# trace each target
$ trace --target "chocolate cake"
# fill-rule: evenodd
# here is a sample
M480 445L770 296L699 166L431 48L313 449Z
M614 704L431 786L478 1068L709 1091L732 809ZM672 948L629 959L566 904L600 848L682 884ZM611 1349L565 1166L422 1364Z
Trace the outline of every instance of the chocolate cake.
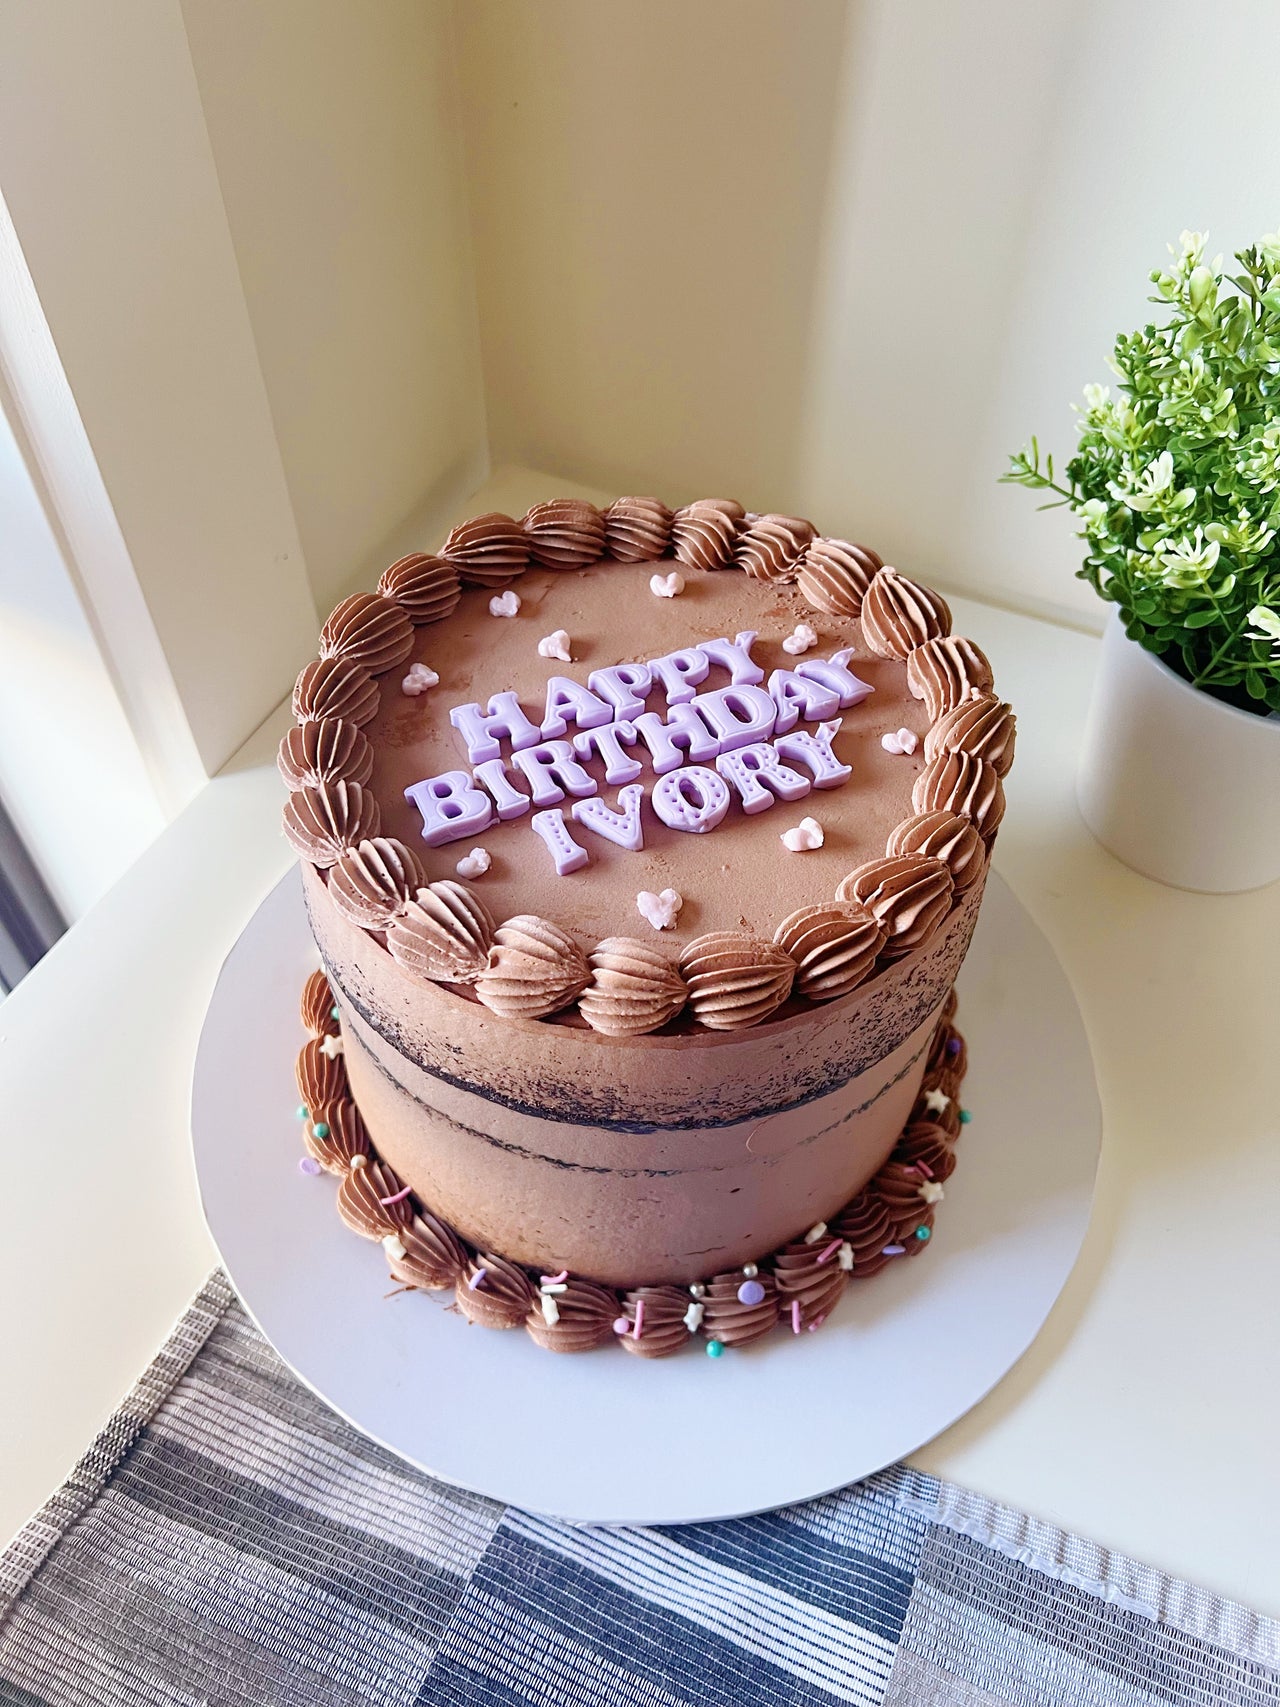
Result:
M408 556L333 612L293 695L297 726L281 745L286 833L302 858L307 911L324 966L303 997L310 1038L298 1062L309 1164L342 1174L338 1209L357 1230L381 1240L402 1285L455 1288L462 1313L489 1326L521 1326L553 1350L617 1343L641 1354L744 1343L781 1319L797 1333L822 1322L847 1282L927 1245L959 1129L963 1047L952 1027L952 987L976 921L1014 747L1014 719L977 644L952 634L947 603L858 544L818 535L809 522L708 499L672 512L654 498L621 498L604 511L576 499L537 504L523 519L482 515L454 530L437 553Z

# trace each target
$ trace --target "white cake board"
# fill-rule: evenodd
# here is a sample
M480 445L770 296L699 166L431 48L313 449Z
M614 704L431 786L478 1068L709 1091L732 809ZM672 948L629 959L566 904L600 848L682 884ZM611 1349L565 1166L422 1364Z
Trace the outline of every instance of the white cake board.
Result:
M293 1064L304 1037L296 1011L302 982L319 960L306 923L297 874L289 875L255 913L223 967L203 1030L192 1093L195 1159L206 1219L235 1288L262 1331L299 1377L358 1428L431 1474L507 1503L572 1520L648 1524L715 1520L798 1501L858 1480L920 1447L978 1402L1029 1347L1068 1277L1087 1228L1102 1125L1092 1062L1076 1001L1052 950L1006 885L993 873L958 992L970 1063L963 1101L973 1111L928 1251L851 1287L822 1330L797 1338L780 1330L755 1346L711 1359L697 1345L667 1360L642 1360L610 1346L586 1355L549 1355L519 1330L499 1333L467 1325L442 1295L406 1293L391 1298L383 1251L347 1230L336 1213L332 1176L301 1176Z

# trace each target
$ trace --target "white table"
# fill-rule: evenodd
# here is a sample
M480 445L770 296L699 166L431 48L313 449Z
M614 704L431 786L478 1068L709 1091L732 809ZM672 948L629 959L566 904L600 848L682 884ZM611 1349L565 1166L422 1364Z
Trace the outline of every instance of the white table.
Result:
M1019 750L996 862L1054 944L1078 992L1095 1052L1107 1126L1095 1214L1080 1264L1034 1348L986 1401L921 1453L918 1464L1280 1616L1280 1484L1274 1442L1280 1387L1276 1324L1280 1279L1276 1167L1280 1118L1275 951L1280 938L1280 885L1248 897L1210 898L1168 890L1128 872L1094 844L1075 812L1071 776L1098 645L1088 637L996 609L955 601L956 627L979 638L1019 716ZM55 1487L145 1364L215 1258L198 1209L186 1138L188 1086L201 1019L224 953L293 856L278 829L282 794L272 758L288 716L284 707L0 1008L0 1089L6 1169L0 1229L0 1540Z

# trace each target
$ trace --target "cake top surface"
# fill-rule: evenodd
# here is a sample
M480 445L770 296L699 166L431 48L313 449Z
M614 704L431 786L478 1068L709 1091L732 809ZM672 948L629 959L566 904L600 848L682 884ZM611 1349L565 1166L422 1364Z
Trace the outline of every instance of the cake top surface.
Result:
M637 908L637 894L675 888L684 902L663 940L682 946L705 931L746 929L769 939L783 915L802 905L829 901L844 875L883 852L888 833L911 812L911 790L924 762L920 745L913 754L887 753L879 737L906 726L921 744L928 725L923 706L908 693L902 664L871 655L856 623L812 610L793 586L768 586L738 574L684 567L685 590L670 599L650 592L650 579L671 571L671 561L605 562L583 570L532 569L519 580L519 614L505 619L489 614L490 591L467 588L448 622L417 629L404 674L419 660L440 678L421 696L404 695L394 673L366 733L373 747L372 787L381 807L381 831L416 849L430 878L451 877L478 844L493 862L475 886L496 919L529 912L554 920L588 944L611 935L653 932ZM619 663L649 660L750 629L759 631L749 655L765 676L854 646L849 668L874 691L858 705L832 710L834 756L853 773L839 784L747 814L737 788L722 822L701 834L670 827L653 810L654 757L641 738L630 750L640 770L642 850L634 853L573 822L569 800L558 802L589 863L560 876L546 846L530 826L533 810L433 848L422 843L423 817L403 791L426 778L470 766L466 746L449 720L450 709L512 689L534 723L542 724L549 680L559 675L585 685L593 672ZM817 850L789 851L780 836L809 815L822 826L825 841ZM604 765L595 749L578 759L604 802L616 811L619 789L606 783ZM559 629L567 633L571 663L539 656L538 643ZM781 644L804 622L816 633L816 645L797 657L784 652ZM731 684L729 669L713 664L694 699ZM529 781L514 765L510 741L500 742L511 784L528 793ZM664 719L669 703L656 682L644 706ZM793 727L812 733L817 724L800 718Z
M603 512L577 499L539 504L520 521L492 514L461 524L435 555L417 554L390 566L376 592L343 600L322 630L319 658L295 685L296 727L281 745L286 834L302 856L327 874L328 896L347 920L379 936L408 976L457 986L507 1018L534 1020L573 1008L605 1035L637 1035L682 1020L726 1030L764 1021L792 995L830 1001L925 942L981 872L1004 806L1001 779L1013 757L1014 717L993 692L989 663L972 641L952 636L946 602L853 543L821 537L800 518L749 515L734 502L708 499L673 513L655 499L625 498Z

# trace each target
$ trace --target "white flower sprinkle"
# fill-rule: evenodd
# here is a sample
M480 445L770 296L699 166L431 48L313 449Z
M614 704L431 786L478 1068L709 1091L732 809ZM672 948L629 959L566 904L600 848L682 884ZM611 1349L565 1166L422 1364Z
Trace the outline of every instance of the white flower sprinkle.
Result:
M689 1306L684 1315L684 1324L690 1333L696 1332L702 1323L705 1312L705 1305L695 1299Z
M852 1245L847 1241L841 1244L837 1257L838 1265L841 1270L848 1272L852 1271L854 1264L854 1253Z
M915 752L919 744L918 739L914 732L906 728L901 728L894 732L884 734L881 738L882 748L889 753L901 755L909 755Z
M782 833L780 839L788 850L794 852L810 851L820 848L824 842L824 832L817 820L811 817L805 817L798 825Z
M331 1060L344 1055L344 1045L341 1036L328 1035L320 1042L319 1051Z
M933 1205L941 1202L945 1195L942 1185L937 1180L925 1180L918 1188L918 1194L926 1204Z
M569 634L563 628L542 638L538 643L537 650L540 657L566 662L572 662Z
M678 891L668 888L658 894L648 891L638 892L636 899L637 910L655 930L662 930L672 928L683 905L683 898Z
M682 574L677 569L664 576L654 574L649 580L650 591L657 597L669 599L674 598L684 591L686 583Z
M440 675L423 662L415 662L410 668L401 685L402 693L407 696L416 697L438 684Z
M508 589L502 593L491 598L488 606L490 614L496 617L513 617L517 615L521 606L521 600L518 594L512 589Z
M936 1114L945 1114L951 1103L951 1098L937 1088L933 1088L925 1093L925 1102L928 1112Z
M802 623L797 625L793 633L782 641L782 650L789 655L798 656L818 645L818 636L810 625Z
M482 845L471 849L469 853L457 862L455 869L458 875L465 879L479 878L488 872L492 864L492 857Z

